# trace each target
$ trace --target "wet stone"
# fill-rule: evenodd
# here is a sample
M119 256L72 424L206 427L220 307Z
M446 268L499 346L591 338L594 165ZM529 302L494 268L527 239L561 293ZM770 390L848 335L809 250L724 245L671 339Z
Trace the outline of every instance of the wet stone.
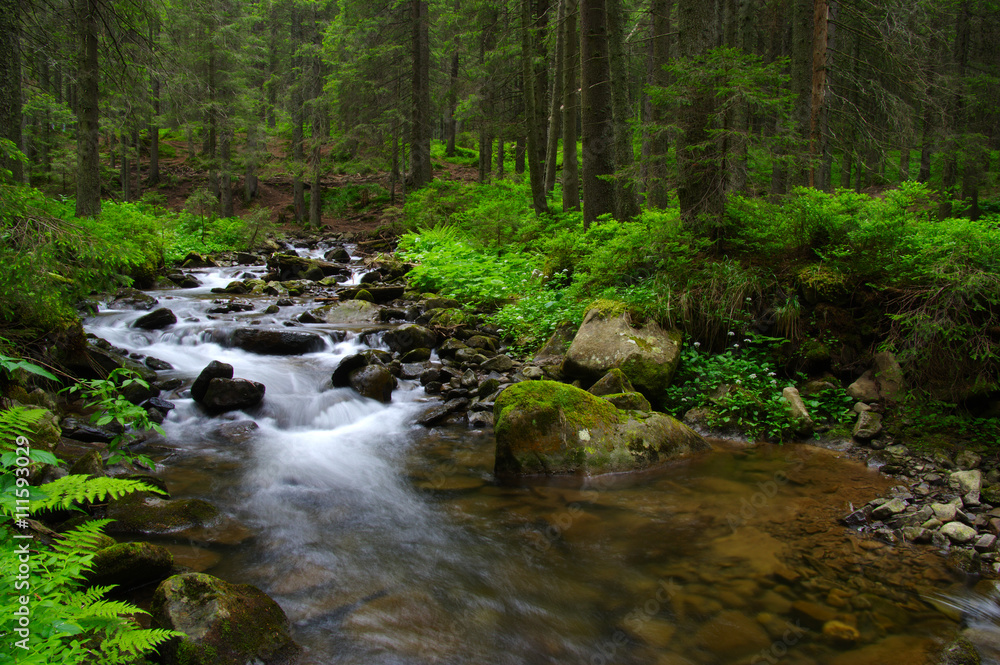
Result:
M886 520L893 516L900 514L906 509L907 505L903 499L897 497L875 508L872 513L872 517L877 520Z
M989 534L981 534L976 540L974 544L975 549L980 552L986 552L993 551L995 548L997 539L995 535Z
M971 541L976 537L977 533L975 529L960 522L949 522L940 528L940 533L948 538L951 542L961 544L967 543Z

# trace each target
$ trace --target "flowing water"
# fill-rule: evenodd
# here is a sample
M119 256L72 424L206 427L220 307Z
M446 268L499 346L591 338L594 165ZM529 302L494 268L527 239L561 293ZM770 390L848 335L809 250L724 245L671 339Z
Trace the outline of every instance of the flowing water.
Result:
M178 406L165 422L166 436L154 455L174 497L211 500L229 518L210 533L163 539L181 565L263 589L285 609L308 663L390 664L609 663L639 664L792 663L798 664L923 663L929 651L954 635L958 624L927 599L956 585L935 554L925 548L891 547L847 531L836 520L850 508L890 489L889 480L835 452L803 445L745 448L717 441L712 452L639 476L547 480L502 487L492 480L493 433L451 425L428 430L413 423L429 401L418 383L401 381L389 405L364 399L348 388L330 388L329 377L340 359L376 339L357 327L338 334L332 325L303 326L327 338L324 350L296 357L260 356L224 346L228 330L250 324L276 328L308 304L283 308L277 317L259 313L276 298L244 296L255 312L207 315L218 296L209 291L255 268L197 270L202 288L150 292L177 314L178 323L161 332L128 327L142 312L106 311L87 322L87 329L119 347L167 361L175 368L160 375L191 380L213 359L233 364L236 376L265 383L265 401L252 412L206 417L183 389L164 395ZM219 434L220 424L251 418L260 426L239 444Z

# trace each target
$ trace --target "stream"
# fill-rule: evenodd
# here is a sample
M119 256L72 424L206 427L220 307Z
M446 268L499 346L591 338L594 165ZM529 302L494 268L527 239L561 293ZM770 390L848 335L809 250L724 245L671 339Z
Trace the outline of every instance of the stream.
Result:
M640 475L539 480L502 486L493 480L493 431L450 425L427 429L414 420L434 402L416 381L401 381L389 405L362 398L350 388L331 388L329 376L342 358L378 342L371 326L301 325L327 339L323 350L294 357L257 355L223 345L230 330L248 324L287 330L282 323L315 305L302 299L271 316L261 312L276 296L241 296L255 311L209 315L214 300L231 298L210 291L248 273L263 274L260 266L192 270L203 283L199 288L148 292L176 313L179 323L156 332L128 326L144 312L106 310L86 321L87 330L130 352L165 360L175 369L160 372L161 379L183 378L185 387L162 396L177 405L164 423L166 436L151 453L174 498L202 498L218 506L227 519L204 536L152 539L169 547L177 563L233 582L255 584L282 605L309 664L687 664L786 663L800 665L930 662L928 655L955 636L958 612L939 600L962 587L928 547L890 546L848 530L836 521L850 509L890 490L893 481L833 450L805 445L747 447L715 440L712 452ZM265 401L254 410L209 417L195 404L185 389L212 359L234 365L235 376L265 383ZM219 427L250 418L259 425L236 442Z

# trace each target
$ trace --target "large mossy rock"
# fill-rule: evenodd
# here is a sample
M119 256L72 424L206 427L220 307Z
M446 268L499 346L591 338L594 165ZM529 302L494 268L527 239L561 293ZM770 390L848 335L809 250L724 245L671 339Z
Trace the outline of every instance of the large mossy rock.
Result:
M494 408L496 447L495 474L501 478L541 474L595 474L643 469L710 448L700 435L669 416L658 413L621 410L608 401L568 384L541 380L518 383L504 390L496 400Z
M382 364L369 364L349 372L349 385L363 396L385 403L389 403L395 383L395 379L390 370Z
M279 281L303 279L314 281L322 280L326 276L343 274L344 267L330 262L284 254L273 254L267 261L266 266L269 271L278 276Z
M288 619L278 604L259 589L250 585L229 583L215 577L201 573L187 573L169 578L160 584L153 597L151 611L153 626L183 632L187 637L172 641L160 650L165 665L244 665L248 663L259 663L263 665L282 665L296 662L302 649L291 639Z
M433 348L437 342L437 336L435 332L417 324L405 324L393 329L388 330L384 333L383 340L392 351L403 353L419 348Z
M656 404L661 402L663 392L669 385L679 362L682 337L679 331L662 329L653 321L639 328L632 327L625 313L616 313L614 308L595 308L589 310L566 355L562 370L566 375L588 381L596 381L615 368L620 369L636 389Z
M359 324L376 322L380 309L372 303L360 300L350 300L329 306L319 308L313 313L322 315L327 324Z

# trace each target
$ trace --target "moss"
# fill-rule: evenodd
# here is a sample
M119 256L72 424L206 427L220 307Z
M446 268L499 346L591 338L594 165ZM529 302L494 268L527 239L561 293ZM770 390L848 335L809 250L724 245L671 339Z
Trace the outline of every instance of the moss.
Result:
M617 317L627 312L627 307L625 303L608 299L597 299L590 303L587 308L588 312L592 310L597 310L600 316L605 319Z
M374 299L372 295L367 289L362 289L355 295L354 299L357 300L369 302L374 302Z
M620 415L618 409L608 402L572 386L553 381L541 380L518 383L503 391L495 402L494 413L498 423L510 410L537 413L533 421L540 427L545 427L555 422L561 412L568 423L580 429L590 429L603 424L620 422Z
M604 395L601 397L614 405L619 409L633 411L648 412L652 409L649 402L641 393L635 392L624 392L608 395Z

